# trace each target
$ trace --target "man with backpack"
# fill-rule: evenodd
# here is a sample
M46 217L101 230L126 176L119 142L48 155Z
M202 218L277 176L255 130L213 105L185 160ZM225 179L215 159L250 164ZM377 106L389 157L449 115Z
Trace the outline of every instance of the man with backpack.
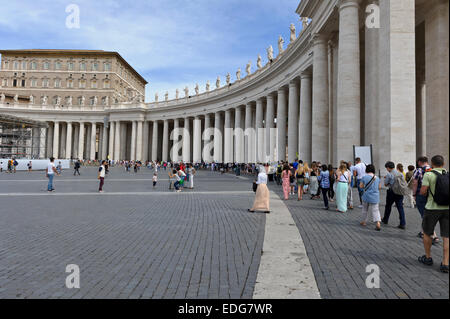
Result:
M387 225L390 217L392 206L395 202L398 212L399 212L400 222L399 226L397 228L405 230L406 226L405 213L404 214L403 202L404 194L401 192L408 192L408 187L403 175L403 174L395 170L395 164L390 161L385 164L385 167L388 173L384 178L384 185L388 188L386 198L386 204L385 208L384 215L382 222Z
M417 259L422 263L429 266L433 265L433 261L431 256L432 238L436 225L439 221L441 236L443 239L443 260L440 266L440 271L447 274L449 270L449 174L444 168L444 158L440 155L436 155L431 160L432 170L424 174L420 194L427 197L427 201L423 218L422 225L424 235L423 238L425 254Z

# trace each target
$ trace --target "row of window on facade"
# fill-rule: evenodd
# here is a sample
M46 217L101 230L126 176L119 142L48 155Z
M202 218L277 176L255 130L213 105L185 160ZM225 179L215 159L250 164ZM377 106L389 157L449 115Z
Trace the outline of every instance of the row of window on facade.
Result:
M34 61L29 62L25 61L12 61L12 70L38 70L38 62ZM54 70L63 70L64 64L60 61L56 61L52 63L48 61L43 61L41 69L46 70L50 70L51 68ZM88 63L83 61L78 63L78 71L88 71ZM90 62L90 71L101 71L99 68L100 64L99 62ZM66 70L71 71L75 71L76 63L69 61L66 65ZM111 71L111 62L103 62L103 71ZM10 65L9 61L4 61L4 69L8 70Z
M51 85L55 88L64 88L62 80L58 78L51 80L47 78L43 78L41 81L41 87L46 88L52 87ZM103 89L111 89L111 83L109 79L100 80L94 79L89 80L91 89L99 89L98 81L103 83ZM78 88L86 88L88 80L84 79L75 80L73 79L66 79L65 88L74 88L74 84L78 81ZM11 79L11 83L12 87L26 87L28 81L24 79ZM32 78L28 80L30 87L38 87L38 79ZM9 83L8 79L2 79L2 87L8 87Z

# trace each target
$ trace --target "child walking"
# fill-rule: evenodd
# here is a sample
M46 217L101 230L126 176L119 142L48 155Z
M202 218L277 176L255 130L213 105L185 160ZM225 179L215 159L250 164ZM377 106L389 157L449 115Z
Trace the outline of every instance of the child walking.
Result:
M153 183L153 188L155 188L157 183L158 178L157 175L156 171L153 175L152 179Z

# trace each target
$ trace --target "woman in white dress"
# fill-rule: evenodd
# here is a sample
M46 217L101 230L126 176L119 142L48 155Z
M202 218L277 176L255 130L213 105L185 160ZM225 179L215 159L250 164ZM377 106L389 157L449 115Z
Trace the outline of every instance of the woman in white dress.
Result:
M196 172L197 171L193 168L192 164L189 164L189 166L187 170L189 175L189 189L193 189L194 187L194 176Z
M261 211L265 213L270 213L269 203L270 193L267 184L268 177L267 176L267 168L269 167L260 166L257 182L256 181L257 187L256 194L253 206L251 209L248 209L249 212Z

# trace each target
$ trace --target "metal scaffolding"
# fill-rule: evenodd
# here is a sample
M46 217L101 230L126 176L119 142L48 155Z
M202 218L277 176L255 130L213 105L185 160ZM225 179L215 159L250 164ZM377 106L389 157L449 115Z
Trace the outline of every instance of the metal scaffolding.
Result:
M37 159L46 157L46 138L48 125L47 123L9 115L0 114L0 158L13 158L20 159L22 158Z

